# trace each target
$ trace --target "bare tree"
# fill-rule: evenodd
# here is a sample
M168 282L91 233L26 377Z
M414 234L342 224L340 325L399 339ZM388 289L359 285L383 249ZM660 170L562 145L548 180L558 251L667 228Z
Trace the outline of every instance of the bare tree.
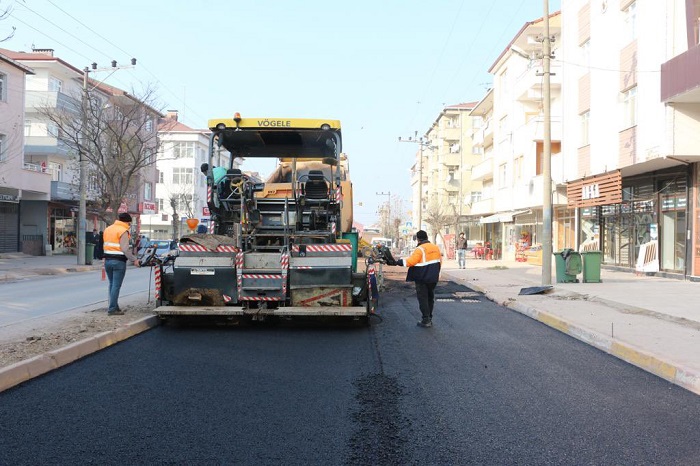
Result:
M84 156L88 169L88 177L91 195L90 204L107 223L112 221L125 199L134 198L143 182L143 170L156 163L156 155L160 142L155 128L158 111L154 108L155 90L149 87L139 96L107 87L109 92L106 97L91 92L90 98L76 98L74 108L43 107L39 110L58 130L57 137L72 151L74 168L79 166L80 158Z
M430 227L431 231L433 234L433 242L436 243L438 235L442 236L442 230L445 225L450 225L455 223L454 214L449 210L451 210L446 204L433 200L428 206L424 220Z
M180 219L183 215L187 218L196 218L195 207L198 199L194 192L194 184L183 183L183 184L174 185L175 187L168 195L168 202L172 211L173 240L177 240L180 236L180 228L181 224Z

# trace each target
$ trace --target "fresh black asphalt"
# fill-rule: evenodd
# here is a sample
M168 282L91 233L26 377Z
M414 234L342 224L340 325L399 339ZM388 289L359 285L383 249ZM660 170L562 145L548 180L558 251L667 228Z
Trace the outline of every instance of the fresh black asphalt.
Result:
M497 305L459 285L445 282L439 286L433 329L416 328L419 313L411 284L390 280L389 290L380 296L380 316L370 328L345 325L258 325L235 328L212 326L165 326L145 333L65 367L0 394L0 465L70 464L273 464L298 465L498 464L695 464L700 455L697 439L700 398L528 318Z

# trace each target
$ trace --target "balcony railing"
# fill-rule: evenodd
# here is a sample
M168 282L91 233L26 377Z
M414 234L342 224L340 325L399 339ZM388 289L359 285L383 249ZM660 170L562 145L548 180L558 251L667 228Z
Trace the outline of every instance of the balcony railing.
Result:
M68 183L60 181L51 181L51 200L58 200L79 201L79 191L78 186Z
M79 101L61 92L55 91L26 91L25 108L30 112L40 111L44 108L51 109L59 109L64 110L79 111L80 105Z
M49 136L25 136L25 153L30 154L48 154L67 155L69 151L68 146L57 138Z
M490 157L485 159L481 162L473 166L472 170L471 179L475 181L485 180L493 178L493 159Z

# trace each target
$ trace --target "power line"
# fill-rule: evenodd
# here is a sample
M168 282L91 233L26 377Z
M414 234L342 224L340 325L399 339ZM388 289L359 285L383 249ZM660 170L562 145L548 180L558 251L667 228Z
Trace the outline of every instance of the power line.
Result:
M139 65L155 79L155 81L179 101L181 102L184 108L196 116L205 121L207 120L186 105L185 101L163 83L156 74L143 64L143 60L140 60ZM77 18L66 11L51 0L46 0L52 5L59 10L85 28L125 54L129 55L129 53L87 25Z

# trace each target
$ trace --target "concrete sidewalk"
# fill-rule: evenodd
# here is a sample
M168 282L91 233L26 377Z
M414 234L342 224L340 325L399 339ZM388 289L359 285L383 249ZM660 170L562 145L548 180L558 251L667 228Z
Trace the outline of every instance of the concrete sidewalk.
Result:
M92 265L77 265L77 255L34 256L21 253L0 253L0 282L12 281L40 276L58 275L68 273L89 271L102 269L102 260L93 259Z
M602 269L601 274L602 283L556 283L555 268L553 264L552 291L546 294L519 295L521 289L542 285L542 267L518 262L472 260L467 260L467 269L459 269L454 261L445 261L442 278L462 283L498 303L528 316L695 393L700 394L700 283Z

